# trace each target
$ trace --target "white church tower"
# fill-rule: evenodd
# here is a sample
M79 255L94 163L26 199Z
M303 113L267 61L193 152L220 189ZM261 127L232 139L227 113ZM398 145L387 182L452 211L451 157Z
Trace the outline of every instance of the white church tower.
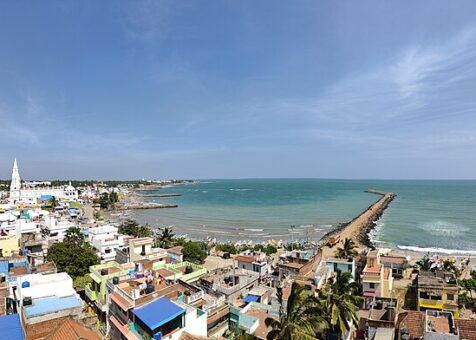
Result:
M16 159L15 157L12 173L10 191L10 204L14 204L18 203L20 199L21 181Z

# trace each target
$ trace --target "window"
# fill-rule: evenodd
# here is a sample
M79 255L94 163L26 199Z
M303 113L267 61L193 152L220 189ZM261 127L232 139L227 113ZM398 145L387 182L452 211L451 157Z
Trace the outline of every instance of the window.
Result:
M371 289L375 289L375 283L369 283L369 288Z
M111 249L106 249L105 252L107 254L111 253Z
M429 296L427 292L420 292L420 298L425 299L429 299Z
M454 299L454 295L452 294L447 294L447 300L453 301Z

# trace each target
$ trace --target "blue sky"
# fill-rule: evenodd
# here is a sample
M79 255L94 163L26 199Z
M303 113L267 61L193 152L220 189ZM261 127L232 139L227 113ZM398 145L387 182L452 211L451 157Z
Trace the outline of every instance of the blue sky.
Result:
M3 1L0 6L0 178L9 177L14 156L18 158L21 174L27 178L95 178L99 179L166 178L312 177L337 178L476 178L476 3L472 1L406 1L114 1Z

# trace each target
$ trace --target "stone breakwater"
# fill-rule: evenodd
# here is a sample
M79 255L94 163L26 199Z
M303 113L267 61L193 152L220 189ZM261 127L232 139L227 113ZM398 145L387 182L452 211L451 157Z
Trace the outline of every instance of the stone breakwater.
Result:
M379 191L377 190L370 189L364 191L375 194L382 195L383 197L371 205L359 215L347 223L343 223L338 226L323 236L321 239L325 244L331 236L340 236L342 241L345 238L350 238L354 240L359 247L364 246L374 248L374 247L368 235L371 230L375 228L376 223L390 203L396 197L395 193Z
M375 204L377 205L376 209L368 220L361 228L359 233L357 237L357 241L362 244L370 248L375 248L373 244L370 239L369 234L376 226L376 222L382 217L383 213L394 199L397 195L394 193L377 191L375 190L366 190L366 192L378 194L384 196Z

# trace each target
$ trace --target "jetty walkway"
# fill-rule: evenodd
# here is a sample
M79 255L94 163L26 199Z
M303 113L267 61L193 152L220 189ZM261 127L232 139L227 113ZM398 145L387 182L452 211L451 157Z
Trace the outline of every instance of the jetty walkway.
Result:
M352 239L360 250L365 247L372 247L372 246L368 237L368 233L375 227L375 223L381 216L385 210L396 196L396 194L391 192L385 192L373 189L369 189L365 192L381 195L382 197L350 222L345 224L326 235L325 238L329 238L331 236L339 236L342 241L346 238ZM338 246L330 247L326 245L322 247L322 258L327 258L333 256Z

